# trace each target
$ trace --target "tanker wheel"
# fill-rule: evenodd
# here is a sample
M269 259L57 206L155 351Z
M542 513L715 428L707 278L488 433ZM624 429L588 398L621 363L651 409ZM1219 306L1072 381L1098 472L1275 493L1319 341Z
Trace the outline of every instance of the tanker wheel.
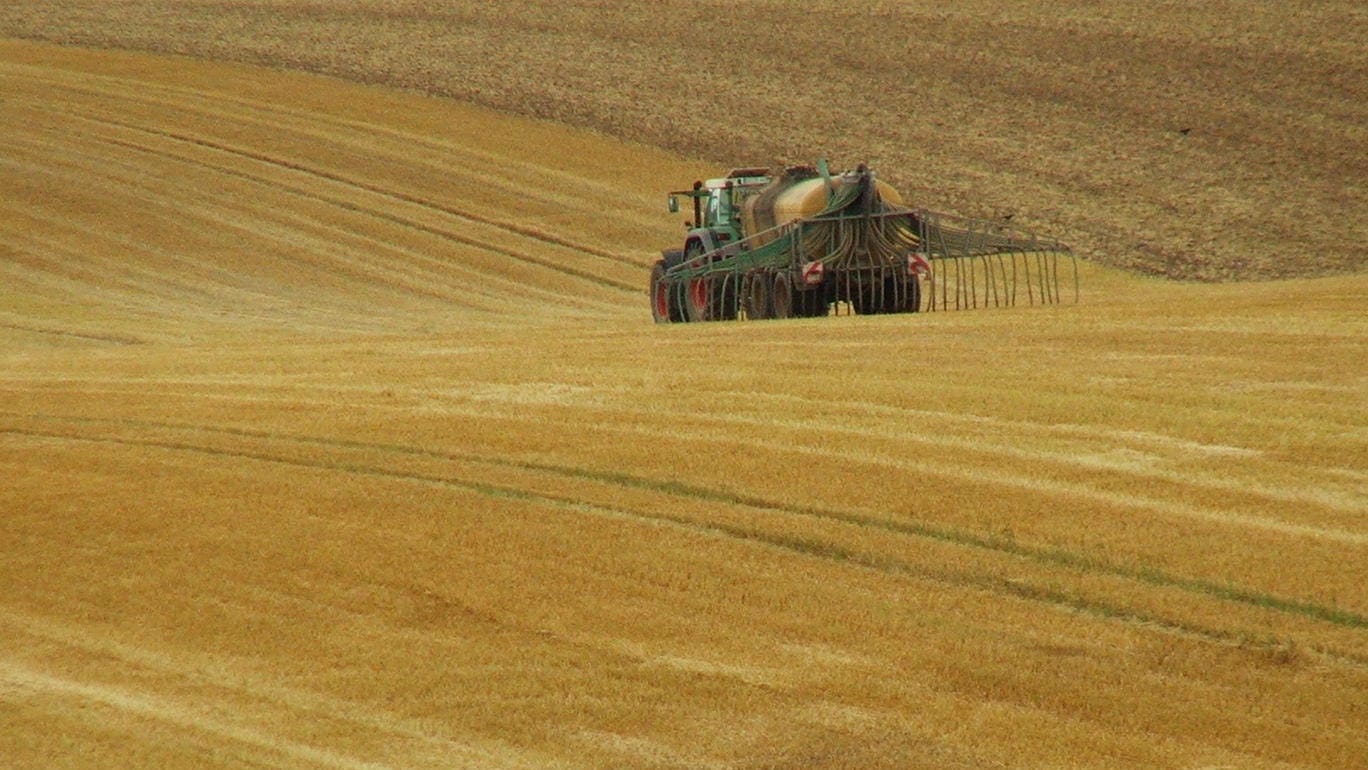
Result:
M671 286L664 276L666 268L662 259L653 267L650 279L650 299L653 318L656 323L667 323L681 320L677 303L671 301Z
M856 314L863 315L877 314L885 311L883 300L886 283L867 281L859 284L851 294L851 304Z
M920 311L921 307L921 293L920 278L915 275L909 277L907 284L907 291L906 300L903 308L901 312L915 313Z
M794 309L795 292L793 291L791 279L788 273L784 271L775 273L772 284L771 299L771 305L773 312L772 318L785 319L794 317Z
M823 286L811 290L793 292L793 317L824 317L828 315L829 307Z
M920 307L920 289L919 280L915 275L905 280L891 279L886 283L883 307L883 312L892 313L898 313L917 312Z
M725 273L711 278L712 290L712 305L711 320L735 320L738 313L738 284L740 280L739 275L734 273Z
M756 270L750 274L745 294L745 307L748 318L757 320L774 318L774 310L771 300L772 295L770 278L764 270Z
M668 292L670 305L671 321L688 322L690 319L687 312L687 294L688 282L683 280L676 280L669 283Z

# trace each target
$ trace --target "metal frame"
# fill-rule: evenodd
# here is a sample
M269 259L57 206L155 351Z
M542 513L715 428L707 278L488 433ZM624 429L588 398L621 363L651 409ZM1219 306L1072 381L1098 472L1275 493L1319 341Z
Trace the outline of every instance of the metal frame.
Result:
M670 296L689 308L687 320L726 320L767 315L759 298L782 288L790 293L786 300L796 315L826 315L832 307L853 312L907 312L1015 306L1058 304L1064 301L1059 276L1061 258L1069 261L1073 276L1073 303L1079 300L1078 260L1064 243L1008 228L1001 223L885 204L871 194L872 175L861 169L860 184L840 187L822 213L718 246L714 240L704 251L667 266L661 277ZM693 191L670 194L694 197L697 216L700 197L711 189L698 184ZM803 267L822 273L820 283L804 283ZM909 275L910 259L928 268ZM706 244L693 230L689 238Z

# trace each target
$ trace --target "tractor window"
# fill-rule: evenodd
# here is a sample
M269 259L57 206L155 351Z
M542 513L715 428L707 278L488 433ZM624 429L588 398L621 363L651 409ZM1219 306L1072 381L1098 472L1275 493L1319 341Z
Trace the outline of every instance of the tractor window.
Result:
M744 200L752 194L755 188L747 186L736 186L732 188L731 197L731 207L734 217L741 211Z
M720 216L720 206L722 190L712 190L706 203L705 226L714 226L719 222Z

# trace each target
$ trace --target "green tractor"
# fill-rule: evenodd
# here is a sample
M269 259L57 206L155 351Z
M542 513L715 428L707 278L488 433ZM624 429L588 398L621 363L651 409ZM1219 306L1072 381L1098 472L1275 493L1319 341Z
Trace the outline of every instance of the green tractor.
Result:
M904 313L943 308L956 307L1017 304L1018 278L1025 278L1029 302L1058 302L1058 255L1072 256L1064 245L1008 232L998 223L953 218L904 206L898 192L863 165L845 173L832 174L823 160L815 166L796 166L774 174L755 168L736 169L721 178L696 182L691 190L669 192L669 211L677 213L684 197L693 203L683 248L666 250L652 270L649 293L653 316L657 323L825 316L834 308L847 308L858 314ZM951 268L938 286L933 265L939 261Z

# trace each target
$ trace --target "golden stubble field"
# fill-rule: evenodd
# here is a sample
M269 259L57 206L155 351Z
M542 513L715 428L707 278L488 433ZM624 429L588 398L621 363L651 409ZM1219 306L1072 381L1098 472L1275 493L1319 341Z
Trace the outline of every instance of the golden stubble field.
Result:
M678 237L659 192L717 169L647 148L421 96L256 68L9 42L0 44L0 753L14 767L1351 768L1368 753L1368 276L1216 286L1177 285L1084 265L1084 302L1059 308L663 327L650 325L643 289L651 252Z
M1012 216L1015 224L1065 238L1093 260L1154 274L1209 280L1306 276L1360 271L1368 265L1368 11L1359 0L1139 4L1128 0L1042 2L898 0L699 0L688 2L525 0L512 4L471 0L235 0L223 3L170 0L21 0L0 6L0 35L160 51L314 71L445 95L528 116L554 119L734 167L784 160L809 163L821 153L849 166L868 160L918 205L973 216Z

